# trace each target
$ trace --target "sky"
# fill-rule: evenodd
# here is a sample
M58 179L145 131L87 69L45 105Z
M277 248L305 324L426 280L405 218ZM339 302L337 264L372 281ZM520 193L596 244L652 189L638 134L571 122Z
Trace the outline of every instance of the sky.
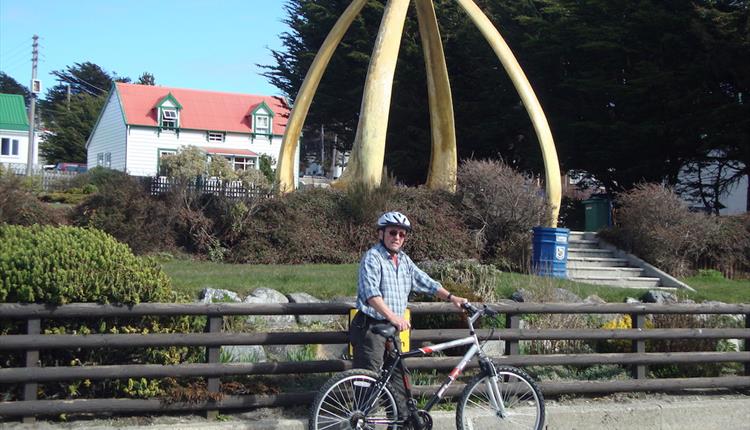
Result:
M42 81L43 93L58 83L50 72L88 61L98 65L111 74L136 80L145 71L155 75L156 84L171 87L266 95L282 95L260 75L262 70L255 64L273 64L269 49L281 49L280 35L289 29L283 22L285 0L0 0L0 69L28 88L31 79L32 35L39 35L39 60L37 78Z

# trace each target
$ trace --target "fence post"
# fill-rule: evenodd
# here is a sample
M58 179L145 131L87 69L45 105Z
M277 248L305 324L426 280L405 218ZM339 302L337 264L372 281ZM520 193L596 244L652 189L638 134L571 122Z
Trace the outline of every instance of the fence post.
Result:
M505 355L519 355L519 340L506 340L505 345ZM515 314L506 314L506 328L511 329L516 329L520 328L520 316Z
M208 333L221 333L223 322L223 317L219 316L210 316L208 322ZM220 362L220 355L221 347L207 347L207 363L212 364ZM207 378L207 389L209 394L216 393L216 394L220 393L220 378L216 377L211 378ZM206 418L210 420L214 420L218 418L218 410L212 409L208 409L206 412Z
M647 369L646 365L639 364L633 366L631 372L632 379L646 379ZM646 318L644 314L631 314L632 328L644 330ZM645 345L646 343L644 339L634 339L632 345L632 353L645 353L646 349Z
M23 384L23 401L33 401L37 400L38 383L34 382L27 382ZM25 355L25 367L39 367L39 350L26 350ZM32 318L27 321L27 335L37 335L41 333L41 320L38 318ZM36 421L34 416L24 416L22 420L25 423L35 423Z

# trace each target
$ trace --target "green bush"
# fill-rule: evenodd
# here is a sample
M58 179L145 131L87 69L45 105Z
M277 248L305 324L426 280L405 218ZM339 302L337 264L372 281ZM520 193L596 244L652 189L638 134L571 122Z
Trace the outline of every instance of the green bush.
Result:
M104 303L137 303L141 301L173 301L175 297L169 288L169 280L156 263L135 257L128 248L103 232L73 227L59 227L37 226L27 227L0 225L0 264L1 270L0 301L55 304L96 301Z
M134 256L127 246L117 242L110 236L100 231L71 227L34 226L30 227L0 225L0 301L54 305L75 302L88 302L134 304L141 302L177 302L187 300L172 290L169 280L155 261ZM40 356L41 366L67 365L97 365L131 363L169 364L198 360L198 348L165 347L161 348L131 348L59 349L43 351ZM204 319L184 317L146 317L142 318L77 318L73 320L42 320L42 332L47 334L80 333L175 333L201 330L205 323ZM125 381L76 381L40 385L40 397L84 397L98 393L135 396L153 396L161 393L161 381L140 379ZM0 335L21 333L18 322L0 319ZM17 367L20 363L19 354L0 354L0 363L6 367ZM17 395L17 387L10 387L2 394L7 399Z

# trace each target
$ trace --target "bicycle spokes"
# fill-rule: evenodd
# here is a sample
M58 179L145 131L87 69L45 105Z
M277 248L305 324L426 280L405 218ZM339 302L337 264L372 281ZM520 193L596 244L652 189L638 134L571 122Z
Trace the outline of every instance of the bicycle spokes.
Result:
M315 430L326 430L351 429L358 430L393 430L397 429L398 413L395 401L391 393L387 390L377 389L374 378L363 375L354 375L347 378L343 378L332 385L321 399L315 418Z
M476 380L468 387L460 406L460 421L463 426L463 430L476 429L537 429L542 421L543 413L542 398L535 387L523 375L508 371L500 371L496 380L490 375Z

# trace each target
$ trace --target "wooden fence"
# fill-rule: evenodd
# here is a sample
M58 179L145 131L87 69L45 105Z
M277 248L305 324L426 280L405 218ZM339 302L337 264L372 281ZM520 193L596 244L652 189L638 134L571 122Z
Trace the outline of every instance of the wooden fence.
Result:
M22 384L22 400L0 402L0 417L21 417L32 422L35 416L80 413L139 413L163 411L206 411L213 416L217 410L305 404L311 401L316 392L284 393L273 395L226 395L203 401L168 403L158 399L101 399L37 400L38 383L57 381L176 377L206 377L208 391L219 393L221 377L236 375L310 374L342 371L352 367L349 360L330 360L295 362L220 363L221 345L269 345L344 344L349 341L346 331L233 333L223 331L224 317L243 315L346 315L352 305L339 303L311 304L140 304L129 306L90 304L71 304L54 307L34 304L0 304L0 320L26 321L27 334L0 336L0 351L21 351L25 357L25 367L0 369L0 384ZM632 378L627 380L593 381L544 381L539 384L545 395L642 391L675 391L694 388L702 389L721 388L737 389L750 387L750 352L747 340L750 336L750 304L724 305L712 304L690 305L622 304L542 304L503 302L491 305L505 316L505 328L496 329L493 335L505 341L505 355L496 358L500 364L523 366L618 364L632 367ZM148 364L39 367L40 350L82 348L153 347L182 346L206 347L206 363L167 365ZM158 334L41 334L41 321L48 319L105 318L183 315L206 316L208 321L206 333ZM531 314L626 314L632 317L633 329L520 329L522 316ZM588 354L519 355L519 341L559 339L574 340L623 340L632 342L632 353ZM697 315L702 314L740 315L744 320L744 328L699 328L646 329L646 321L649 314ZM744 375L713 377L648 379L647 366L661 364L725 363L744 363ZM670 339L745 339L743 350L724 352L686 352L646 353L646 340L666 340ZM467 330L414 330L411 334L412 345L450 340L466 336ZM406 360L411 369L449 370L458 363L458 357L426 357ZM458 312L449 304L411 304L412 315ZM436 386L416 387L416 393L432 393ZM454 385L448 395L458 394L463 387ZM479 336L487 336L488 330L479 330Z

